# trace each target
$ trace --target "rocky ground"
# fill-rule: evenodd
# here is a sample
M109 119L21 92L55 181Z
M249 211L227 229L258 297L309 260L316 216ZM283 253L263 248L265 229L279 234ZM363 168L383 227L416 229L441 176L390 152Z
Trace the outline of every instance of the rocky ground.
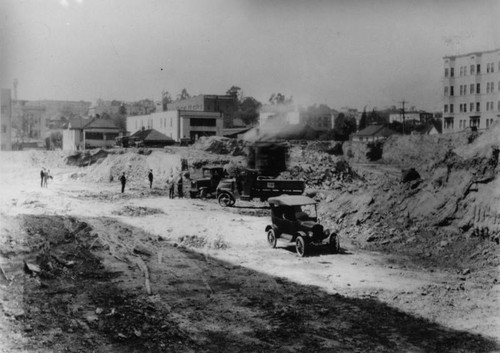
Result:
M196 148L170 148L165 151L113 151L68 159L60 152L35 152L1 153L1 181L5 188L0 194L0 301L0 352L332 352L500 352L498 262L498 172L493 145L485 136L427 163L413 163L421 178L401 183L401 165L392 163L351 163L313 146L301 145L292 148L288 176L299 175L308 182L308 194L320 200L320 214L324 222L342 235L342 254L333 255L320 247L307 258L299 258L284 242L276 249L268 249L264 229L269 220L264 202L238 202L235 207L221 209L214 200L168 199L164 181L171 173L180 171L183 158L197 165L242 161L233 142L224 149L207 141ZM39 167L49 167L54 177L47 188L39 188ZM131 176L124 195L116 178L124 170ZM146 174L151 167L156 175L153 189L148 188Z

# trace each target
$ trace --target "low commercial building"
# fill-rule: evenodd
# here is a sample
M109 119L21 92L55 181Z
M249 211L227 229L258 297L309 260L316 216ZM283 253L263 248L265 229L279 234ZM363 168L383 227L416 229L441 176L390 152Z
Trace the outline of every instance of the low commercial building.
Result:
M351 138L352 141L365 142L372 142L386 139L390 136L398 133L382 125L378 125L374 124L368 126L364 129L352 135Z
M109 148L114 146L116 139L119 135L119 130L111 119L98 119L94 118L90 119L77 118L70 120L67 126L63 131L63 150L68 151L80 150L96 148Z
M203 136L223 136L223 114L219 112L184 110L175 110L169 111L154 113L148 115L132 116L127 117L127 131L132 134L143 129L154 129L178 142L185 140L195 141Z

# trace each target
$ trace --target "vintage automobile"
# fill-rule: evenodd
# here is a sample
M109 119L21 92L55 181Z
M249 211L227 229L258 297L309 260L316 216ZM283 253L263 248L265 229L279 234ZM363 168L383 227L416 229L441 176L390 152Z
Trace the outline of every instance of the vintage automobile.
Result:
M268 244L274 249L277 245L277 240L282 239L287 241L291 244L295 244L295 248L298 255L302 257L307 255L311 246L315 246L322 245L326 243L331 253L339 253L340 249L340 240L337 234L326 229L318 222L317 211L317 202L313 199L309 197L301 195L283 195L267 199L271 209L271 216L272 224L265 227Z
M210 197L215 197L215 193L218 185L221 180L225 175L224 170L222 166L206 166L202 168L202 177L198 179L192 180L191 184L190 197L193 198L198 198L204 199Z
M247 201L257 198L264 202L270 197L284 194L293 195L301 195L305 189L305 182L301 180L284 180L260 175L259 170L249 169L243 169L235 178L227 179L222 179L217 187L217 197L220 205L225 207L234 205L237 198Z

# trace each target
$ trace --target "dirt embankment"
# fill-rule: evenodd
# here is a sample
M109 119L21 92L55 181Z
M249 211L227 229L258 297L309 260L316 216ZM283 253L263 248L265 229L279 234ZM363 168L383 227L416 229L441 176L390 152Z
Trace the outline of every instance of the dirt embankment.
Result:
M322 201L321 212L334 228L363 247L411 255L423 264L453 268L465 272L495 269L500 263L498 252L500 232L500 184L498 160L500 140L500 124L473 140L462 134L446 136L417 136L391 137L384 146L384 161L397 164L356 164L352 166L325 152L311 151L303 147L301 152L293 154L296 163L302 162L301 172L309 187L316 189L310 193ZM402 182L402 166L413 166L421 177ZM496 278L496 269L487 276L490 285Z

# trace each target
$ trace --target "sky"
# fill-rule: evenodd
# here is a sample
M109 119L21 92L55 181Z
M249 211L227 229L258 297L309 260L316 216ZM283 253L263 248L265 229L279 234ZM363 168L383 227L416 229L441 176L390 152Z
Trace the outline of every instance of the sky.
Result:
M435 111L441 110L443 57L500 48L500 0L197 0L0 0L0 88L12 88L14 79L18 80L17 99L83 100L93 102L97 99L129 101L144 99L160 100L162 91L167 90L174 98L185 88L191 94L224 94L232 86L241 87L244 96L251 96L265 104L273 93L282 93L299 105L326 104L337 110L347 106L359 109L380 109L406 101L406 107Z

